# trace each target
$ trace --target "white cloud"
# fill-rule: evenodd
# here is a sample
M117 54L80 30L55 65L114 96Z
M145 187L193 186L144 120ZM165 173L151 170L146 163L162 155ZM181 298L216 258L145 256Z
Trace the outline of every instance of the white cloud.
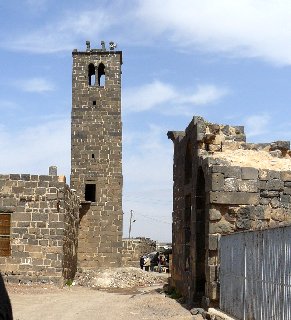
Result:
M124 227L124 237L128 236L129 211L133 210L136 221L132 227L132 236L143 236L150 237L156 240L170 241L171 237L172 190L172 163L173 151L172 142L168 140L166 135L167 129L154 125L149 125L145 132L138 131L125 133L124 137L123 164L124 188L123 192ZM131 136L135 137L132 140Z
M112 17L110 11L107 11L99 7L98 9L89 11L84 10L74 12L72 11L63 12L60 18L56 18L54 22L53 20L47 22L44 26L35 29L12 39L10 37L7 41L3 40L1 46L15 50L25 51L33 53L53 53L65 51L71 51L76 45L79 39L82 39L85 48L85 40L90 38L99 39L101 32L116 23L116 19Z
M150 38L161 37L169 40L178 47L228 53L232 55L247 57L258 57L277 64L291 64L291 22L290 18L291 8L291 2L286 0L279 1L273 0L222 0L218 1L210 0L149 0L139 2L139 7L136 12L138 21L146 30Z
M56 120L52 120L38 124L32 127L28 127L18 131L10 130L2 125L0 128L0 148L5 151L0 154L0 173L19 173L42 174L48 174L48 168L52 165L57 165L59 169L59 174L65 174L69 180L70 166L70 121L66 118Z
M271 119L270 115L266 114L262 114L260 115L252 115L248 117L245 121L246 135L248 138L261 135L269 132L269 126L268 126Z
M198 85L196 89L190 91L189 89L185 90L156 80L149 84L146 84L139 87L135 87L124 89L123 98L123 107L126 112L140 112L155 109L160 112L166 114L189 114L193 114L193 106L207 105L215 102L219 100L229 93L229 90L223 87L219 87L210 84Z
M15 85L25 92L29 92L44 93L44 92L53 91L55 88L54 84L48 80L43 78L31 78L33 79L28 79L20 81L18 81Z
M143 85L139 87L135 87L127 89L124 89L123 98L124 107L127 111L138 112L148 110L153 108L161 104L169 101L177 97L176 89L167 84L157 81L151 82L153 83Z
M222 98L229 93L229 90L225 88L219 87L212 85L198 85L195 92L191 95L187 96L188 95L181 96L177 99L179 103L191 103L195 105L203 105L211 103L221 99Z
M85 39L100 39L107 36L113 36L124 44L154 46L159 42L159 46L169 43L177 48L223 53L231 56L246 57L257 57L276 64L283 65L291 65L291 18L291 2L287 0L222 0L218 1L212 0L140 0L129 5L127 1L121 0L103 7L98 1L91 3L91 10L82 9L78 11L74 9L60 12L51 20L44 20L45 24L19 35L9 36L3 34L1 41L1 47L37 53L52 53L71 50L81 41ZM44 6L47 1L43 0L39 2ZM32 3L37 0L26 0Z

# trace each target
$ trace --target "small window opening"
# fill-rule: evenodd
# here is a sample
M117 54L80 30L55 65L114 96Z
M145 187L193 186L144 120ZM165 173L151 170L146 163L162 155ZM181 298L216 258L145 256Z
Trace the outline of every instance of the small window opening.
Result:
M93 155L92 153L92 159L96 158L95 157L94 153Z
M86 184L85 187L85 200L87 201L96 202L96 185L94 184Z
M98 67L98 85L101 86L105 86L105 67L103 63L100 63Z
M88 70L88 80L89 86L94 86L96 82L95 66L91 63L90 65L89 63Z
M93 103L93 105L96 105L96 100L94 100Z
M0 256L10 256L11 254L10 235L11 215L9 214L0 214Z

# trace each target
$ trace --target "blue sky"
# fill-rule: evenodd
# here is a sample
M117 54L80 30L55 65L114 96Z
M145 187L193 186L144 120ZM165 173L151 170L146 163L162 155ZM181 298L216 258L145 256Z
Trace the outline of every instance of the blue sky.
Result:
M168 130L184 130L194 115L199 115L211 122L245 126L248 142L268 142L278 140L290 140L291 64L291 1L259 0L141 0L93 1L73 0L69 1L45 0L0 0L0 48L1 52L0 73L0 173L22 173L47 174L49 165L57 165L59 173L70 177L70 130L72 49L85 50L85 40L91 40L91 47L100 48L100 41L115 41L123 52L122 99L124 196L123 202L124 218L124 236L128 236L129 211L133 209L135 222L132 227L132 236L145 236L157 240L168 242L171 238L172 186L172 167L173 147L166 135Z

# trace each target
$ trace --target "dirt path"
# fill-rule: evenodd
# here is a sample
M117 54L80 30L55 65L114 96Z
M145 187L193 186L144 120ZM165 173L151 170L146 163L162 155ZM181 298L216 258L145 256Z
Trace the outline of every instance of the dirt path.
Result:
M21 287L11 286L7 286L12 304L14 317L15 320L45 320L49 319L58 320L89 320L93 319L110 320L140 320L153 319L157 320L161 319L166 320L170 319L181 320L188 320L192 319L190 313L174 300L167 297L163 294L158 293L156 289L161 287L157 286L144 288L137 290L121 290L117 293L95 290L78 286L61 289L54 287Z

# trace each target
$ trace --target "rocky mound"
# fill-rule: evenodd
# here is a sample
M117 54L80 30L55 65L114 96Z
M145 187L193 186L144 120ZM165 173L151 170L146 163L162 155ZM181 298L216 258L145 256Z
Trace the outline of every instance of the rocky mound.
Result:
M138 268L130 267L126 267L122 268L111 268L103 269L96 271L90 270L81 272L76 275L75 282L76 285L84 286L88 287L101 289L120 288L131 288L138 287L149 286L157 284L166 283L169 275L155 272L147 272L142 270Z

